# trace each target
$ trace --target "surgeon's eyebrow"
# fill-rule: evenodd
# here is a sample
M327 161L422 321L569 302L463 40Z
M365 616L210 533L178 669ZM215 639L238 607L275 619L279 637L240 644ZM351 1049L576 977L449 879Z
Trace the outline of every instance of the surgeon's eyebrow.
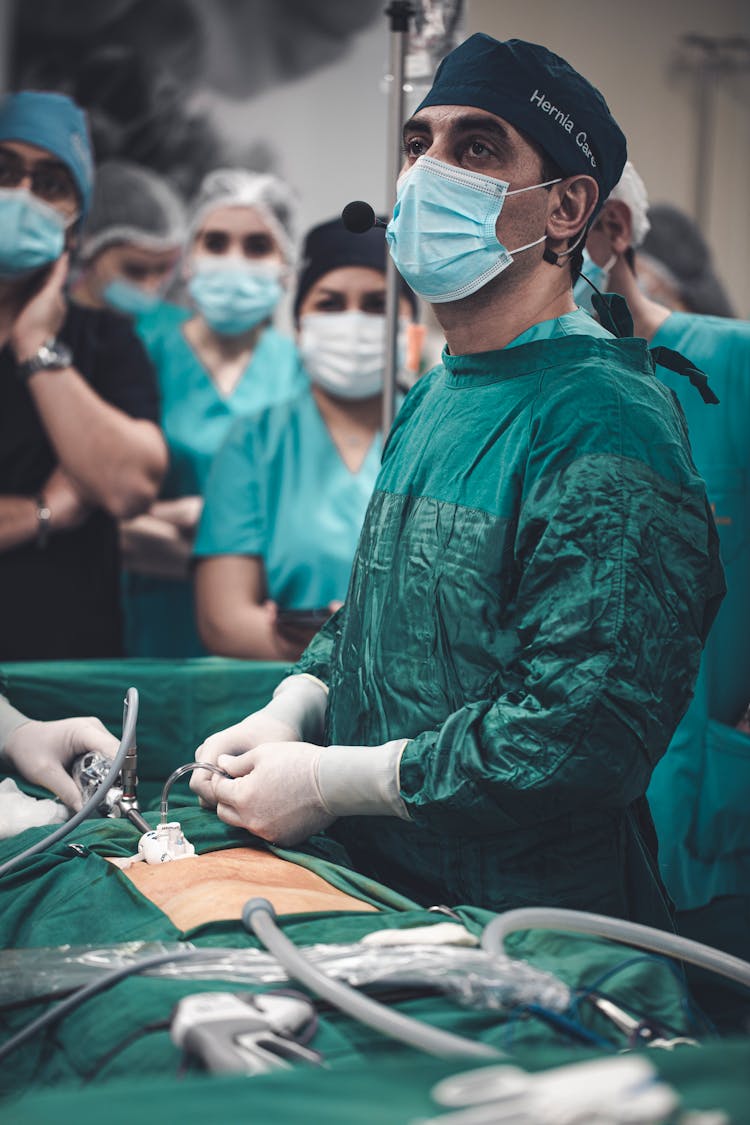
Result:
M407 120L403 128L403 140L406 141L408 135L415 133L419 133L425 136L431 136L432 131L428 122L419 118L417 115Z

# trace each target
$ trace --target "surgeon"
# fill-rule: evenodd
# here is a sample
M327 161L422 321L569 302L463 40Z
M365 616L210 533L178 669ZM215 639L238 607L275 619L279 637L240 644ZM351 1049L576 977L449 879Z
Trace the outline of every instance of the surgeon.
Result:
M387 240L404 279L434 307L448 341L440 365L416 384L398 414L364 523L344 606L320 631L267 707L203 743L198 757L221 762L234 776L214 783L195 771L194 787L225 821L287 844L328 828L356 868L427 904L463 902L494 910L532 904L566 906L668 925L669 915L651 850L645 788L689 702L704 642L724 589L714 522L671 395L655 380L645 341L615 338L573 302L572 281L587 228L623 171L626 143L601 94L563 60L539 45L475 34L443 60L430 90L404 129L405 160Z
M197 611L200 630L209 650L225 656L283 660L296 659L327 616L344 600L363 517L380 467L382 399L386 349L385 306L386 245L383 228L375 226L365 234L353 234L337 219L315 226L306 237L294 307L301 358L309 382L295 398L237 422L215 460L207 483L206 502L195 546ZM416 299L405 285L400 298L400 330L403 343L416 309Z
M79 304L94 308L110 308L130 317L152 310L163 300L173 280L186 238L186 221L183 203L166 179L149 169L127 161L111 160L98 165L91 207L84 227L78 252L72 296Z
M293 341L273 328L273 314L284 293L296 262L295 201L289 188L274 176L230 168L214 170L206 177L192 206L184 271L191 308L164 303L138 318L137 327L157 372L162 399L162 425L170 451L170 466L160 500L143 516L122 528L126 568L126 650L130 656L189 657L205 653L197 631L189 566L206 480L212 460L235 419L294 396L306 383Z
M90 751L112 759L117 751L118 741L96 717L77 717L48 721L34 721L12 706L5 696L0 693L0 771L11 769L30 782L52 791L71 809L78 810L83 802L81 794L68 769L78 757Z
M750 879L750 736L735 727L750 701L750 534L750 450L746 424L750 414L750 322L686 311L673 311L647 296L641 286L641 247L649 237L650 212L645 184L629 162L618 185L610 194L588 237L588 248L600 287L624 294L633 315L635 331L655 348L664 347L681 353L707 374L720 403L707 407L689 380L658 365L658 378L676 394L686 415L694 461L706 483L719 534L728 591L706 646L694 698L663 759L657 766L647 794L659 835L659 860L664 880L679 910L698 909L719 896L746 894ZM707 304L714 287L705 273L700 283L694 278L691 294L693 302Z

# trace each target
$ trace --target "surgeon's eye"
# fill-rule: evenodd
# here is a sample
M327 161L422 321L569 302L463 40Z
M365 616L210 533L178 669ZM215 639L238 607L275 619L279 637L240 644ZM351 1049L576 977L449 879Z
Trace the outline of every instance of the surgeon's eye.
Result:
M474 157L480 158L493 155L488 147L481 141L475 139L471 141L468 147L468 151L471 156Z
M365 313L372 315L382 315L385 311L386 298L385 291L379 291L366 294L362 298L360 306L360 310Z
M320 296L315 299L313 303L313 311L318 312L337 312L346 310L346 299L344 295L336 293L330 293Z
M142 282L146 281L149 275L149 271L148 267L133 263L124 263L121 268L122 275L133 282Z
M203 232L202 239L202 247L209 253L218 255L227 253L230 242L229 235L224 231L209 231Z
M416 159L427 152L429 147L426 141L423 137L411 137L405 139L403 147L404 155L408 158Z
M246 257L263 257L267 256L273 252L275 248L272 238L266 234L259 233L246 236L243 240L243 252Z

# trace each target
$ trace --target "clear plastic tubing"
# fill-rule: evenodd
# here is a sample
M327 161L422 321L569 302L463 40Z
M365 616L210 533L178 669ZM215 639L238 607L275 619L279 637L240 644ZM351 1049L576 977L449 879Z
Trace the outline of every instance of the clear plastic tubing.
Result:
M557 908L532 907L508 911L496 917L484 928L481 946L489 953L506 956L505 941L510 934L517 931L539 929L578 933L605 938L666 955L707 969L750 988L750 963L702 943L644 925L593 913Z
M507 1055L492 1046L444 1031L390 1009L340 982L332 979L315 967L276 925L274 908L268 900L254 897L245 904L242 914L243 923L278 961L290 977L295 979L323 999L360 1022L411 1047L442 1058L458 1057L503 1060Z
M193 762L184 765L176 769L166 780L162 791L160 807L161 825L166 825L168 821L168 798L172 785L176 781L187 773L197 769L204 769L221 775L225 777L232 776L218 766L209 763Z

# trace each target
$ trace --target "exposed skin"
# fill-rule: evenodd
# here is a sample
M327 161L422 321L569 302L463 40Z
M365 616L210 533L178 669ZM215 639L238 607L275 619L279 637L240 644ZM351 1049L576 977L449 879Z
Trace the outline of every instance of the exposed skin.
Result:
M156 501L146 514L121 525L121 550L125 567L135 572L166 578L183 579L188 576L193 542L202 506L202 497L187 496L175 501ZM206 216L195 234L186 271L189 277L192 260L197 256L222 258L228 261L284 263L284 254L260 212L249 206L218 207ZM223 336L213 330L199 312L183 325L183 333L221 395L227 397L231 395L249 364L266 322L236 336Z
M650 342L660 325L669 317L672 310L648 297L638 286L637 278L631 269L625 256L632 243L632 220L629 207L621 200L607 200L587 237L587 248L593 260L599 265L604 265L614 254L616 260L610 271L608 287L610 291L616 292L625 297L634 321L634 334Z
M255 556L214 556L197 561L195 575L196 604L199 628L204 642L211 651L221 655L255 659L293 660L298 658L315 633L315 629L295 630L279 624L276 604L268 599L265 568L262 558ZM353 266L334 269L318 279L305 296L299 311L300 320L307 314L361 311L372 315L383 315L385 308L385 279L382 270ZM337 398L313 384L312 393L332 438L349 470L354 473L359 471L380 426L382 407L381 394L358 400ZM410 318L410 303L402 296L399 309L401 317ZM340 603L330 603L329 608L333 613Z
M568 257L561 260L561 266L543 261L545 242L519 254L507 269L474 294L459 301L432 306L453 354L470 354L502 348L534 324L575 310ZM464 106L436 106L424 108L407 122L403 131L405 158L402 173L423 154L462 168L509 182L511 191L543 182L541 157L538 149L524 138L510 123L486 111ZM575 174L549 187L506 197L495 229L499 241L511 251L547 234L546 247L560 255L580 233L596 205L599 189L593 177Z
M85 268L73 288L72 295L77 302L87 307L102 308L108 307L103 295L109 283L119 279L136 285L147 293L160 295L173 275L180 257L180 247L157 251L145 248L133 243L120 243L105 247L86 263Z
M54 534L76 527L98 506L116 517L132 515L146 507L154 499L166 468L167 452L161 433L153 423L133 418L100 398L72 365L63 370L36 372L27 384L59 463L42 490L51 513L50 532ZM68 308L64 289L68 270L67 251L54 264L31 277L0 282L0 346L9 345L18 363L33 357L41 346L59 333ZM13 155L24 165L24 176L15 187L34 189L33 173L54 169L63 177L58 197L42 199L68 222L67 245L73 245L73 225L81 209L73 182L63 165L44 148L20 142L4 141L0 150ZM0 551L33 540L37 533L37 505L34 497L0 496Z

